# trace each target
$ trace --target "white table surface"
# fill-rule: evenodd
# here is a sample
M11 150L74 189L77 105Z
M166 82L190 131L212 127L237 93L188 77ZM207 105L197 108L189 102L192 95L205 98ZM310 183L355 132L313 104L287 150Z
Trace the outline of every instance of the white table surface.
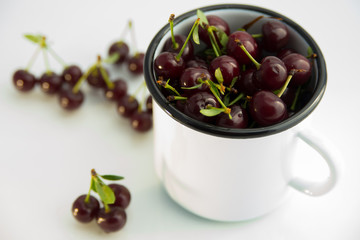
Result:
M139 134L130 129L129 123L116 113L114 104L105 101L101 95L85 87L87 98L83 106L76 112L68 113L61 109L55 97L46 96L38 89L26 94L16 91L11 82L12 73L26 65L36 46L23 38L23 33L41 33L47 36L56 52L68 63L76 63L84 69L94 62L97 54L105 55L110 44L119 38L122 30L129 19L133 20L138 49L144 51L155 33L167 22L170 13L177 15L198 7L220 3L220 1L149 1L79 1L39 1L4 0L0 2L0 204L0 239L69 239L173 239L189 239L304 240L360 240L360 205L359 112L359 43L360 3L356 0L330 1L246 1L240 2L266 7L288 16L305 28L319 44L326 59L328 70L328 84L325 96L314 113L314 127L332 141L343 155L343 173L338 185L329 193L320 197L309 197L295 191L290 200L278 210L262 218L253 221L233 223L224 223L207 220L194 215L181 208L168 197L155 174L153 167L153 133ZM92 223L85 225L75 222L70 211L72 202L79 195L87 192L92 167L102 174L108 173L122 175L126 178L122 183L130 189L133 198L130 206L127 210L128 222L120 232L105 234ZM142 81L142 77L133 78L123 69L115 73L129 80L131 90ZM319 177L317 171L321 172L321 164L311 162L302 167L315 177ZM41 59L31 68L37 76L45 70ZM298 154L299 159L305 159L308 153L305 149ZM53 70L60 71L61 66L52 61Z

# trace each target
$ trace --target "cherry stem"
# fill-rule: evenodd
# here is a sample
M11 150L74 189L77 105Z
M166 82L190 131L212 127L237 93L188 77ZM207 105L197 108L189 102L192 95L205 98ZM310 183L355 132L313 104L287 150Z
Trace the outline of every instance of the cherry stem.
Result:
M108 75L106 71L102 65L102 59L100 55L98 55L97 58L97 63L96 63L98 68L100 71L101 75L103 78L106 84L109 89L114 89L114 85L110 80Z
M223 108L224 109L224 113L228 114L230 119L232 119L230 112L231 112L231 109L226 106L218 95L218 94L211 86L210 81L212 80L208 80L208 79L204 81L203 82L208 85L211 91L220 104ZM201 83L202 81L201 79L201 81L199 80Z
M301 91L301 87L300 85L297 89L297 91L296 91L294 100L290 108L292 111L295 111L296 105Z
M65 68L67 67L67 65L63 59L59 57L59 55L55 53L55 52L52 48L48 47L48 50L51 55L52 55L55 60Z
M162 77L159 77L159 80L157 82L158 84L166 89L168 89L175 93L177 96L181 96L177 90L169 84L170 79L167 80L169 81L164 81Z
M85 203L89 203L91 190L92 190L93 182L93 177L91 177L91 181L90 186L88 192L84 201Z
M49 74L51 73L51 70L48 57L47 52L45 48L42 48L44 63L45 63L46 73Z
M167 97L168 101L185 100L187 100L187 97L179 96L178 96L171 95Z
M132 46L134 50L133 49L134 54L137 54L138 52L137 43L135 34L133 24L131 20L129 20L128 23L128 27L130 30Z
M254 57L253 59L253 57L247 50L243 44L239 39L235 39L235 41L239 47L243 50L246 55L248 56L255 66L258 71L259 69L261 65L261 64L256 61Z
M256 18L244 25L243 24L242 30L243 28L245 32L246 31L254 24L264 17L264 16L261 15L261 16L256 17Z
M221 55L221 51L220 48L217 43L213 30L214 27L212 27L208 25L206 27L208 32L211 44L213 48L214 52L217 58L218 57Z
M72 89L72 92L76 94L80 89L81 86L83 82L92 72L96 70L97 66L96 62L95 64L92 65L80 78L76 83Z
M169 18L170 29L171 31L172 47L174 49L178 49L179 45L176 41L175 39L174 32L174 25L173 23L175 16L174 14L171 14Z
M293 76L297 71L296 69L291 69L289 72L289 74L284 84L280 90L277 94L278 97L280 98L285 91L291 80Z
M181 49L175 58L178 62L179 61L181 57L183 52L185 49L186 45L188 42L192 34L196 27L199 23L200 22L200 18L197 18L197 19L193 25L183 45Z
M231 106L240 100L245 96L243 93L240 93L233 101L228 104L228 106Z
M260 33L258 34L252 34L250 35L254 38L262 38L263 36L264 35Z
M31 67L37 58L39 53L41 49L41 46L38 46L35 51L28 63L28 64L25 70L28 71L29 71Z

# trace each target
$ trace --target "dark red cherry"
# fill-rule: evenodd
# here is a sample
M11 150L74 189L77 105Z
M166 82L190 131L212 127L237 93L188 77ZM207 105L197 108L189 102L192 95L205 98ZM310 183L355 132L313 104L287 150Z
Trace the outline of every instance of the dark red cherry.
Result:
M287 79L288 73L287 69L283 61L282 61L278 58L274 56L268 56L262 59L260 68L254 72L254 82L258 88L271 91L276 90L282 87Z
M168 52L162 52L155 58L154 65L154 69L157 75L158 76L162 76L165 81L169 79L179 79L181 75L185 68L185 64L184 60L180 57L178 61L176 58L177 54L176 53Z
M215 72L217 68L220 68L223 78L223 85L226 86L230 86L234 78L238 78L240 73L240 69L238 63L236 59L230 56L226 55L221 55L221 56L214 58L211 62L209 67L210 73L214 75L215 77Z
M292 69L300 70L293 75L293 76L290 83L291 86L297 86L301 85L305 83L310 79L312 71L312 67L311 62L307 58L302 55L298 53L293 53L288 55L283 58L283 61L287 69L288 72Z
M269 126L280 122L287 117L287 109L285 103L276 95L272 92L264 90L261 90L253 95L249 105L249 109L252 119L256 121L260 126Z
M254 38L248 33L243 31L236 31L229 35L229 37L227 45L227 54L235 58L240 66L244 64L247 65L251 63L251 61L249 58L240 47L238 44L238 40L242 43L253 58L258 59L259 55L258 45Z
M140 111L142 112L137 111L132 114L130 121L132 128L139 132L145 132L151 129L152 127L152 114L146 111Z
M190 67L191 68L186 68L182 74L179 81L180 83L180 87L187 87L185 88L193 87L199 84L200 84L199 79L204 80L209 80L213 81L213 77L210 72L206 69L202 68L198 68ZM209 90L209 88L206 84L202 84L199 88L193 89L183 89L181 90L185 93L189 93L197 91L205 91Z
M206 16L207 20L208 20L209 26L213 26L219 29L228 35L230 34L230 28L228 24L225 20L218 16L214 15L210 15ZM201 27L199 27L199 38L203 41L209 46L211 45L210 39L208 34L207 30ZM221 46L218 38L216 32L214 32L214 34L216 38L220 48L221 48Z
M87 78L87 83L88 81L89 85L95 88L105 88L106 86L106 84L103 76L99 67L98 67L93 71L91 72ZM106 72L109 77L109 71L105 69Z
M138 109L139 108L139 104L136 98L127 94L126 95L119 99L117 103L117 110L120 115L124 117L130 118Z
M90 195L89 200L90 201L86 202L85 201L87 195L81 195L73 202L72 209L72 213L76 220L83 223L87 223L92 221L95 217L99 210L100 206L99 202L95 197L91 196Z
M105 96L108 100L117 101L122 97L126 95L127 93L128 85L127 87L127 82L124 80L119 78L119 79L114 80L113 83L114 88L113 89L109 89L107 86L106 88L104 92L105 92Z
M208 65L205 60L204 60L200 58L194 57L194 59L188 60L186 63L186 68L193 67L208 69Z
M185 104L184 109L184 113L189 116L197 120L204 122L208 122L212 120L212 118L210 117L204 116L201 112L200 114L200 110L205 109L209 106L211 107L215 107L219 108L220 106L219 102L217 100L211 93L207 92L197 92L188 97L188 98Z
M108 233L117 231L123 228L126 223L127 217L126 213L124 209L119 207L110 207L108 212L104 209L106 208L100 208L96 216L96 222L100 228L104 231Z
M275 52L286 46L289 40L289 32L285 24L283 23L279 20L269 20L262 25L263 43L263 48L271 52Z
M19 69L21 70L17 70L13 75L13 83L17 90L24 92L30 91L35 86L36 80L36 79L33 74L25 70Z
M52 94L57 93L60 89L63 82L63 78L59 75L53 72L46 72L41 76L39 80L42 91L48 94Z
M291 106L295 98L296 94L296 88L289 86L288 86L283 93L280 98L281 98L288 108Z
M172 38L167 39L164 44L162 51L165 52L172 52L178 54L181 49L183 46L187 38L187 36L183 35L174 35L175 40L177 44L177 48L174 48L173 45ZM192 43L190 42L192 41L188 41L181 56L185 62L193 58L194 56L194 48Z
M115 197L115 202L108 206L116 206L125 209L129 206L131 200L131 196L130 192L127 187L124 186L124 185L112 183L107 185L113 190Z
M223 113L219 114L216 120L216 125L223 127L232 128L246 128L248 124L248 116L246 110L241 107L237 105L234 105L230 107L231 111L230 113L232 118L233 119L230 119L228 114Z
M276 55L279 59L282 59L286 56L293 53L297 53L296 52L294 49L290 48L284 48L280 50L279 50Z
M135 55L127 59L127 63L128 69L130 72L136 75L144 73L143 72L144 54L145 53L136 53Z
M81 69L76 65L72 65L68 66L63 70L62 75L63 81L71 85L75 85L81 77L82 75L83 74Z
M111 55L115 53L119 55L119 57L117 61L114 63L118 65L124 62L128 56L129 54L129 48L127 44L123 41L120 41L113 43L110 47L107 54Z
M250 68L245 71L241 73L239 78L235 84L235 88L239 91L237 92L241 92L249 96L251 96L260 90L255 84L253 75L256 70L255 68Z
M79 108L82 104L84 100L84 95L82 91L80 90L79 90L75 93L74 94L72 85L68 84L69 83L64 83L62 87L59 92L59 102L61 107L67 110L73 110Z

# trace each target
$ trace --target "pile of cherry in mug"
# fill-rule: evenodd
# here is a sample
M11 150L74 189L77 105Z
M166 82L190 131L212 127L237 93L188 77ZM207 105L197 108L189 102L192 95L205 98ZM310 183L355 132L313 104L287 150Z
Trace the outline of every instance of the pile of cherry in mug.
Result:
M216 15L206 15L198 9L196 20L189 31L189 35L174 34L174 15L170 16L169 21L172 33L170 38L165 41L161 52L154 60L154 67L157 83L164 96L179 110L190 117L200 121L222 127L233 128L243 128L266 127L283 121L300 109L310 93L305 86L312 77L313 61L316 56L309 47L307 57L288 47L291 32L281 19L259 16L230 33L230 26L224 19ZM261 24L261 31L257 34L250 34L248 30L255 24Z

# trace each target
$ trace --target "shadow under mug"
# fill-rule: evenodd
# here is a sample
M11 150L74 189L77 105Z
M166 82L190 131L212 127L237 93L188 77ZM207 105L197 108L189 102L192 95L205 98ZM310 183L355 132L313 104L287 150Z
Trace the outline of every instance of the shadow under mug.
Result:
M154 138L154 153L155 169L166 190L172 199L191 212L205 218L222 221L238 221L251 219L264 215L279 206L287 198L291 187L311 196L318 196L329 192L336 184L339 174L339 153L320 134L316 133L308 126L309 116L319 103L325 91L327 78L326 65L323 56L319 47L309 34L297 24L285 16L267 9L254 6L237 4L223 4L200 8L204 13L218 15L227 21L232 31L260 15L282 18L284 23L288 26L291 35L290 40L292 48L305 55L309 46L317 55L313 67L313 73L309 87L312 93L311 97L297 113L284 121L273 126L243 129L232 129L215 126L197 121L189 117L178 110L166 99L159 88L153 66L154 59L161 52L163 44L170 36L170 29L168 25L164 26L154 37L147 50L144 61L144 72L147 86L153 98ZM304 142L319 153L328 165L330 174L327 178L322 181L313 182L300 178L295 178L291 170L293 155L299 140ZM174 33L187 35L190 27L196 19L196 9L175 18L174 25ZM262 30L257 23L251 29L255 32Z

